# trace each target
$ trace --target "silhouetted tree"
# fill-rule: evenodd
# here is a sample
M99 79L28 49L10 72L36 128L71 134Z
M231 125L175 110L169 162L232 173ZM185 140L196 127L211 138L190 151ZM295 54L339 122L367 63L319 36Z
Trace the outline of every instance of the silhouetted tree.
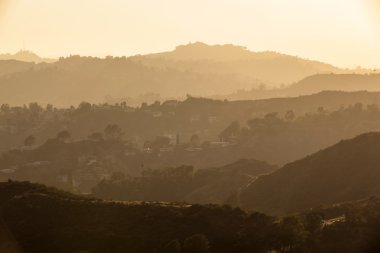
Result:
M103 134L99 132L95 132L95 133L90 134L88 137L89 140L94 141L99 141L103 140Z
M81 102L79 105L77 110L83 112L87 112L91 110L92 106L90 103L86 102Z
M7 104L2 104L0 108L0 111L6 113L4 112L9 112L10 110L10 106Z
M234 121L225 129L219 134L219 138L222 140L227 140L227 141L231 139L231 137L237 136L239 134L240 130L240 125L238 121Z
M34 136L32 135L28 136L24 141L24 144L26 147L30 147L34 145L35 145L36 140Z
M43 109L38 103L32 102L34 103L30 103L28 107L30 111L30 112L35 114L39 113L43 111Z
M292 121L296 118L295 113L291 110L289 111L287 111L285 115L285 119L288 121Z
M104 131L105 133L105 138L108 140L112 140L114 141L121 140L121 139L124 134L123 130L117 125L115 124L108 124Z
M57 139L64 142L68 140L71 136L70 132L66 131L68 130L64 130L60 132L57 135Z
M150 147L154 150L158 151L159 149L164 147L168 147L170 143L170 138L163 136L158 136L150 143Z
M200 139L198 135L197 134L193 134L190 139L190 145L194 147L196 147L200 146Z
M177 240L173 240L171 241L164 246L163 253L180 253L181 251L181 245L179 241Z

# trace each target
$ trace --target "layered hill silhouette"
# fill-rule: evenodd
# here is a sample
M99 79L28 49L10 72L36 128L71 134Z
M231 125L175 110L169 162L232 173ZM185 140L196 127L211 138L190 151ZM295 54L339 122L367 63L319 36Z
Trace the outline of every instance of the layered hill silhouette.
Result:
M278 97L290 97L314 94L323 91L344 91L348 92L365 91L380 91L380 74L374 73L370 74L318 74L307 77L293 84L283 88L275 89L257 88L249 90L239 90L230 95L222 96L217 96L214 98L226 98L230 100L240 100L263 99Z
M130 57L107 57L103 59L98 58L74 56L63 58L53 63L30 63L26 64L15 60L34 62L43 62L44 60L29 52L21 51L20 56L5 55L1 58L14 60L0 61L0 98L3 103L22 104L37 101L43 103L52 103L60 105L68 105L77 104L83 100L94 103L104 101L106 97L114 98L131 97L137 97L148 92L160 94L163 98L184 97L187 93L196 96L210 96L231 94L238 90L248 90L266 85L271 88L298 83L288 88L271 90L265 93L255 91L249 98L265 98L279 96L293 96L303 94L309 94L327 89L336 90L335 82L336 76L328 75L323 75L324 80L318 79L318 84L314 85L316 76L311 79L303 79L313 75L332 73L341 74L353 71L340 69L331 65L272 52L252 52L242 47L230 45L221 45L211 46L201 43L196 43L177 47L174 51L148 55L141 55ZM349 77L357 80L353 86L360 82L360 87L354 90L366 90L369 84L371 90L377 90L373 83L378 81L369 80L368 76L358 75ZM346 90L345 85L339 85L340 89ZM309 81L314 88L309 87Z
M366 198L380 194L380 133L376 132L361 135L353 139L342 141L331 147L316 153L298 161L289 164L271 174L259 178L243 190L240 195L240 203L242 207L261 211L273 214L287 214L296 212L318 206L361 199Z
M56 61L56 59L47 58L43 58L32 52L27 50L21 50L14 54L0 54L0 60L13 60L25 62L41 63L45 62L46 63L51 63Z

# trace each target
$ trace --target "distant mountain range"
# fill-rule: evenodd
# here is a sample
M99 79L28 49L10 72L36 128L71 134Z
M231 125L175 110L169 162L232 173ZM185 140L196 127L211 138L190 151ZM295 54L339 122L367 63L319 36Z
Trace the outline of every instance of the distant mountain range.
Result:
M40 63L44 62L47 63L51 63L57 61L56 59L44 58L39 57L38 55L30 51L26 50L20 50L20 51L14 54L0 54L0 60L13 60L25 62L29 62Z
M293 213L314 207L349 201L358 200L375 196L380 194L380 132L364 134L350 140L342 141L331 147L316 153L298 161L289 164L271 174L259 178L244 189L240 195L240 203L242 207L279 215Z
M365 91L380 91L380 74L374 73L370 74L336 74L332 73L328 74L320 74L309 76L289 86L283 88L267 89L265 87L252 89L253 90L240 90L230 95L216 96L214 98L234 100L245 100L262 99L278 97L290 97L314 94L324 91L344 91L348 92Z
M340 76L338 74L352 73L354 70L345 70L326 64L272 52L252 52L242 47L230 45L221 45L211 46L201 43L195 43L177 47L174 51L142 56L124 57L108 57L104 59L89 57L71 56L52 63L37 63L41 62L50 62L54 60L40 58L31 52L23 51L15 55L6 55L1 59L16 59L35 63L28 63L12 60L0 61L0 99L3 103L22 104L37 101L43 103L53 103L57 105L68 105L77 104L84 100L94 103L105 101L105 96L116 102L115 98L130 97L134 98L146 93L158 93L164 98L173 97L178 98L190 94L194 96L215 97L234 99L258 99L282 96L295 96L314 93L327 89L334 90L377 90L378 76L374 75L369 76L360 74L372 72L368 70L358 70L356 75ZM243 95L225 95L234 93L238 90L253 90ZM348 80L350 84L348 88L343 84ZM268 87L278 87L263 89L264 84ZM282 84L287 88L279 88Z

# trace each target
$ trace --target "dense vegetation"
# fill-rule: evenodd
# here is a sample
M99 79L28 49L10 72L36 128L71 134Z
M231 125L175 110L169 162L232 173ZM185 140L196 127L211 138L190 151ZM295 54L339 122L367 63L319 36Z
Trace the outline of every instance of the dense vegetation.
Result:
M376 104L363 105L359 103L333 111L320 107L315 112L299 115L291 109L283 113L265 113L252 118L245 123L247 111L240 109L244 113L231 113L235 109L244 108L248 110L250 102L227 102L190 98L184 102L178 102L174 108L167 103L147 105L128 113L130 108L124 105L105 107L82 103L78 108L66 109L42 109L37 103L25 108L15 108L3 106L3 112L0 116L7 127L2 131L3 140L2 144L7 145L7 141L18 139L22 147L3 153L0 157L0 180L14 179L21 180L29 180L69 190L88 192L102 179L109 179L115 172L121 172L129 177L141 176L142 172L148 169L162 169L179 167L183 165L193 166L196 170L223 166L241 159L255 159L281 165L304 157L334 144L339 141L367 132L380 130L380 110ZM172 116L153 117L149 113L157 110ZM194 111L199 113L195 122L191 120ZM12 125L23 126L22 130L12 130ZM245 119L227 124L234 117ZM233 115L228 117L214 116L210 118L206 115ZM165 134L165 129L172 129L171 134ZM44 143L44 139L50 133L50 139ZM115 121L119 124L104 124ZM171 110L175 110L175 116L171 115ZM303 105L302 101L294 104ZM299 97L296 101L304 99Z
M277 168L265 163L253 160L242 160L235 163L219 168L194 170L194 168L189 166L184 166L176 168L169 168L158 170L145 170L140 177L129 177L125 178L122 174L114 177L109 180L101 181L93 190L93 194L97 197L108 199L134 201L160 201L173 202L184 201L190 203L207 204L211 203L222 204L226 203L230 195L237 192L240 188L250 183L259 175L269 173Z
M0 112L0 151L3 151L23 146L26 138L32 134L35 138L35 144L43 144L47 139L55 137L57 133L63 130L69 131L72 139L76 140L85 138L92 133L101 132L110 124L116 124L123 129L123 139L142 144L146 141L150 141L159 136L172 136L178 134L180 143L185 143L189 141L192 135L197 134L200 138L201 142L217 140L219 133L234 121L245 122L251 118L263 117L267 113L277 112L279 118L284 118L288 111L292 111L296 118L308 113L315 113L323 104L323 109L328 112L335 111L343 107L347 107L356 103L361 103L365 109L368 104L380 104L380 94L364 92L349 93L339 92L324 92L316 95L293 98L285 98L251 101L237 101L233 102L204 99L190 97L184 101L167 101L163 103L144 104L140 107L131 107L124 103L113 105L104 104L94 105L85 102L76 107L58 109L50 105L44 106L34 103L21 107L13 107L3 103ZM364 124L364 132L376 130L370 125ZM359 133L355 132L343 137L347 138ZM338 127L334 124L330 124L333 131ZM376 121L377 117L365 120ZM333 116L328 120L337 120ZM287 162L294 158L287 158ZM356 122L347 122L354 125Z
M349 140L343 141L331 147L316 153L301 160L289 164L271 174L260 177L241 192L239 201L241 206L245 208L249 208L272 214L278 214L291 213L326 204L328 205L341 202L356 200L372 196L376 196L380 194L380 172L379 168L380 160L380 133L368 133Z
M79 197L28 183L9 182L0 184L1 191L1 208L4 222L25 253L114 252L192 252L196 253L251 252L269 252L274 249L280 252L321 252L374 253L379 251L378 234L380 227L380 201L374 198L366 201L315 210L295 216L276 218L259 213L248 213L227 206L169 205L154 203L131 204L107 202Z
M237 148L247 148L252 150L252 157L261 160L277 164L283 164L297 160L334 144L341 140L351 138L363 133L380 130L380 112L379 108L376 104L365 106L361 104L357 104L335 111L327 111L322 107L317 110L317 112L298 116L292 111L288 111L284 116L279 115L276 113L269 113L262 117L250 119L245 125L235 121L220 134L221 138L228 141L233 141L237 143Z

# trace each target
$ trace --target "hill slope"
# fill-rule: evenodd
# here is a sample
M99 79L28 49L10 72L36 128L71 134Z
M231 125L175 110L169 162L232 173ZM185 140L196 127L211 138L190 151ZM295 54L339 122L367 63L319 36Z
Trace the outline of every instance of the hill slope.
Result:
M290 213L321 205L361 199L380 194L380 133L367 133L350 140L343 141L331 147L298 161L289 164L269 175L261 177L243 190L240 197L242 207L249 208L274 214L279 214Z

